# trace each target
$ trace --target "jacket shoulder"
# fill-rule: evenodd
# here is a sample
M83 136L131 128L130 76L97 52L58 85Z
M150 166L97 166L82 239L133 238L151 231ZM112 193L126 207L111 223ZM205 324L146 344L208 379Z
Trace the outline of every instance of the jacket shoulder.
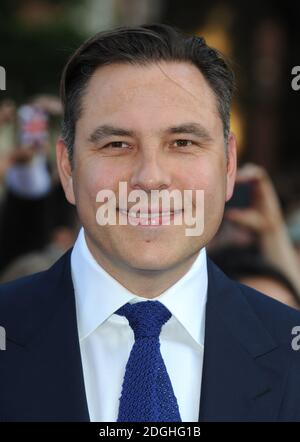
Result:
M296 327L300 327L300 311L289 306L271 297L241 283L235 281L235 283L256 315L273 336L276 338L277 342L286 343L290 344L295 333Z
M66 262L70 253L69 249L65 254L52 265L49 269L26 276L18 278L14 280L0 284L0 305L4 306L7 304L14 304L14 302L30 302L31 298L35 296L43 297L45 293L43 289L49 286L49 283L55 283L55 278L58 277L61 272L66 266Z
M59 304L70 295L73 288L70 267L70 249L57 261L47 270L23 277L17 279L0 285L0 325L6 329L7 337L18 342L25 342L30 337L33 332L34 328L42 326L44 322L51 318Z
M230 278L209 258L208 261L208 268L209 278L213 283L213 287L219 293L215 301L221 305L220 309L226 312L226 316L230 316L232 320L239 322L235 316L238 315L245 318L246 310L251 317L255 317L260 325L268 331L278 343L287 344L291 347L291 343L293 336L293 330L300 325L300 311L286 305L263 293Z

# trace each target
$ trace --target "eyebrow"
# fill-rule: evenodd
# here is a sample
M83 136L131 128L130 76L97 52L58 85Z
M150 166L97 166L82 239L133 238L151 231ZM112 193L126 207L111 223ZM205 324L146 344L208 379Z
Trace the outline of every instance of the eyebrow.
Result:
M211 136L205 127L198 123L187 123L176 126L173 126L161 131L162 133L167 135L174 134L189 134L194 135L199 138L203 140L209 142L213 140ZM99 142L107 137L112 136L127 136L132 137L136 134L134 131L119 127L108 125L101 125L92 132L88 138L88 142L94 143Z

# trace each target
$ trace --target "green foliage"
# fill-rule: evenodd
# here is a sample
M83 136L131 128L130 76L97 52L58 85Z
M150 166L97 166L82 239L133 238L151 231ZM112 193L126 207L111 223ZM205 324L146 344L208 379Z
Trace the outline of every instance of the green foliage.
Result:
M76 6L77 1L52 0L47 2L61 7L62 13L51 20L31 26L21 20L17 10L22 2L15 0L1 0L0 11L0 63L6 70L6 92L1 94L1 99L6 96L14 99L19 103L25 100L32 95L44 93L58 94L59 88L59 81L62 69L68 57L78 46L82 42L83 38L80 32L69 19L68 6Z

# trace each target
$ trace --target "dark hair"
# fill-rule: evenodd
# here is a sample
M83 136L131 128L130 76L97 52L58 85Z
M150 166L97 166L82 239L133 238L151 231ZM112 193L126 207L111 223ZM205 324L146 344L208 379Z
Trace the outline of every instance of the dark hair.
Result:
M108 31L100 32L83 43L75 52L68 61L63 71L61 81L60 90L64 111L62 126L62 136L67 146L70 160L72 160L75 135L75 126L82 112L81 100L86 87L91 76L96 69L101 66L116 63L125 63L143 65L160 61L171 61L190 62L197 66L207 81L216 96L219 113L223 124L224 138L227 145L230 123L230 108L234 86L234 74L222 55L215 49L208 46L202 37L186 35L177 29L163 24L153 24L136 27L121 27Z

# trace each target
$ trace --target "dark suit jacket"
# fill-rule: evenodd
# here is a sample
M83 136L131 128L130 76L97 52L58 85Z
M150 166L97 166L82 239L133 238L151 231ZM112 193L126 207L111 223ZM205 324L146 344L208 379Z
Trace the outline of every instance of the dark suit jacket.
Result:
M300 313L254 290L231 280L208 258L208 296L206 312L204 359L199 421L300 421L300 352L292 349L292 328L300 324ZM47 271L4 284L0 288L0 325L5 327L7 336L6 351L0 351L0 420L11 421L89 421L77 328L75 300L70 268L70 250Z

